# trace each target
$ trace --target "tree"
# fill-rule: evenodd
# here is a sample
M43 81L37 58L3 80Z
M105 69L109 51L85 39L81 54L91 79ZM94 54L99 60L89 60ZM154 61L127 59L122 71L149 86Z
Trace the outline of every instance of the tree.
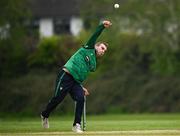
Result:
M180 33L180 23L179 25L180 19L180 1L178 0L125 0L113 2L108 0L101 0L95 1L87 0L89 1L84 3L84 9L87 9L83 11L82 15L86 18L86 16L96 18L110 19L114 25L113 25L112 29L113 37L109 34L109 38L114 39L110 41L112 42L115 40L120 40L113 38L120 33L127 33L131 35L135 34L143 39L142 43L138 45L141 49L141 53L146 52L151 55L150 56L152 60L150 66L152 71L154 72L166 74L174 74L179 73L179 68L180 64L179 59L180 55L179 50L180 52L180 39L179 41ZM113 9L113 4L117 2L121 3L120 4L120 9ZM87 8L86 6L91 7L93 8ZM91 18L92 22L95 20Z
M27 1L25 0L15 0L17 1L11 0L1 0L0 3L0 75L3 75L5 72L8 76L11 73L15 73L20 70L21 71L25 67L20 67L22 66L26 66L24 65L26 57L25 59L26 52L24 51L25 47L23 46L24 38L26 35L25 21L27 20L29 15L30 15L27 6Z

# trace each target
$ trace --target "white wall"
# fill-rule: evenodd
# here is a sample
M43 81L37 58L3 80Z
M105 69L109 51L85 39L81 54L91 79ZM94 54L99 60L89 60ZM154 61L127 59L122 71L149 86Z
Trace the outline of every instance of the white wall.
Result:
M40 34L41 39L43 37L49 37L53 35L54 34L53 29L54 29L53 26L54 28L53 24L53 20L50 18L44 18L40 19L39 25L40 29L39 28Z
M11 25L7 24L3 26L0 26L0 39L5 39L9 37L10 26Z
M83 23L82 19L76 17L72 17L70 21L70 33L71 31L72 35L77 36L79 33L83 28Z

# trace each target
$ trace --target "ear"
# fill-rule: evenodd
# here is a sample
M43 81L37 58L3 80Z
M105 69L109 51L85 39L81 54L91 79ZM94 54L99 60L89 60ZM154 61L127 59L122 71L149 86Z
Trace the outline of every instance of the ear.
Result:
M95 50L97 50L98 46L96 44L95 46Z

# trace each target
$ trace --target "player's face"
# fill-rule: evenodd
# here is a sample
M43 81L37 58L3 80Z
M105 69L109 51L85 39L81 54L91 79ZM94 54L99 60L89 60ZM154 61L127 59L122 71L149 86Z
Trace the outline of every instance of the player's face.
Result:
M107 49L106 44L105 46L102 42L100 45L96 46L95 47L96 51L96 55L99 56L103 56Z

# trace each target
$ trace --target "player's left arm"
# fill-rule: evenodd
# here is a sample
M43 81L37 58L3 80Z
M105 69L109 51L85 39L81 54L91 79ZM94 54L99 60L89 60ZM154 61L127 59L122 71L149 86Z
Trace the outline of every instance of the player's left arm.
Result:
M112 24L110 21L106 20L101 23L100 24L97 28L96 30L85 45L84 44L84 48L90 49L94 48L95 43L97 39L104 29L105 28L109 28Z

